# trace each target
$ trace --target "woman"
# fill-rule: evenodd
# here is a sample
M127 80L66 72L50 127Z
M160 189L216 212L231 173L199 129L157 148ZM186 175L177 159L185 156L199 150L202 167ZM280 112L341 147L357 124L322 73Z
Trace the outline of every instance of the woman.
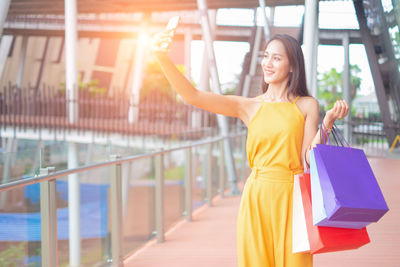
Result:
M155 36L153 46L157 58L168 80L185 102L211 112L240 118L248 128L247 149L249 164L252 170L243 190L237 223L238 264L242 267L285 267L305 267L312 266L312 256L308 253L292 253L292 209L293 175L303 173L302 161L309 162L309 150L321 141L318 128L319 118L319 106L317 100L309 95L306 87L303 54L299 43L293 38L287 35L276 35L267 44L261 65L263 70L264 77L263 94L254 98L235 96L225 96L197 90L177 69L167 54L171 40L170 31L165 31ZM325 133L329 134L336 119L343 118L347 115L349 108L345 101L339 100L325 115L322 125Z

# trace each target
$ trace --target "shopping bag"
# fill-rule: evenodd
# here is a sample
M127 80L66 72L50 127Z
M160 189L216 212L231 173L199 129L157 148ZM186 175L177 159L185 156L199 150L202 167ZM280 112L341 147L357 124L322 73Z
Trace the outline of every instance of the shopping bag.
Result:
M306 224L304 211L301 193L299 182L299 175L294 175L293 196L293 208L292 231L292 252L295 253L301 252L305 252L310 250L310 246L308 238Z
M369 236L365 227L360 229L352 229L328 227L322 227L313 225L312 205L314 204L311 199L311 192L310 173L305 173L299 177L299 184L300 186L305 216L307 230L310 247L310 253L313 254L336 251L356 249L370 242Z
M318 198L322 197L322 204L315 205L321 213L316 213L313 218L315 224L322 226L331 226L353 228L361 228L372 222L376 222L388 211L388 207L365 154L363 150L350 147L341 134L335 127L333 132L333 137L340 142L343 146L335 146L322 144L318 144L312 149L313 153L313 161L311 165L312 196ZM320 209L323 204L324 212ZM347 143L347 148L342 144ZM316 190L321 190L321 192L316 192ZM313 190L314 183L316 185Z
M364 227L371 222L344 221L334 220L330 220L326 210L327 209L326 204L329 200L336 199L332 188L327 189L323 193L322 187L320 181L320 174L326 173L324 166L319 160L315 158L315 148L310 151L310 166L311 188L311 194L313 203L312 207L313 221L314 225L336 227L348 228L359 229ZM324 186L329 188L329 182Z

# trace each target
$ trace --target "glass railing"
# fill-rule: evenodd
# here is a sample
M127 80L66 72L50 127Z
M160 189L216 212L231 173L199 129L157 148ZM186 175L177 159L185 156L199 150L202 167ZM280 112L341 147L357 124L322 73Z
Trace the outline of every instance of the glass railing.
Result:
M56 266L68 266L72 265L89 266L100 266L122 262L125 257L131 255L149 241L156 238L161 243L164 239L164 232L183 219L190 221L192 212L206 203L211 205L214 197L227 192L231 184L226 175L222 145L224 138L219 137L183 145L179 147L134 156L110 158L102 162L83 166L74 169L55 171L55 168L44 165L36 176L28 176L23 179L9 179L0 185L0 262L0 266ZM236 172L240 178L246 171L244 152L245 133L229 136L236 165ZM17 155L4 155L9 161Z
M68 169L68 150L69 142L65 141L35 140L3 138L3 147L0 151L0 178L4 176L8 179L0 179L0 183L31 177L38 175L40 168L50 166L55 167L57 171ZM104 162L108 160L111 155L121 155L122 157L143 154L156 150L160 147L171 148L192 142L183 138L178 139L171 136L151 135L146 136L128 137L118 137L118 142L123 144L117 145L109 140L109 144L104 140L93 140L86 144L84 139L79 143L75 143L77 151L77 167ZM191 134L197 133L202 136L217 136L214 128L204 128ZM109 139L112 137L104 137L104 139Z
M27 194L26 187L20 187L5 191L0 192L0 250L0 266L38 266L41 260L40 251L41 246L40 223L40 206L37 201L32 200L26 197Z

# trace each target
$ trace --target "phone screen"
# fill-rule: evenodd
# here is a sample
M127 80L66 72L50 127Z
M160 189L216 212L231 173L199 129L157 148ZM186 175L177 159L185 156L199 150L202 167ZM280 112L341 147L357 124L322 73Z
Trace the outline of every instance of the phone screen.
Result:
M180 16L175 16L171 18L168 23L166 27L166 30L176 29L178 25L180 18Z

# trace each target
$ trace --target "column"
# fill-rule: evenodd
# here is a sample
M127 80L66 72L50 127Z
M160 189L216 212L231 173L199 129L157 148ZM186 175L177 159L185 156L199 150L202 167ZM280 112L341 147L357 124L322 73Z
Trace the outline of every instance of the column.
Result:
M347 31L344 36L342 41L344 49L344 58L343 79L343 97L345 101L349 104L350 108L351 108L351 94L350 79L351 75L350 73L349 52L349 34ZM351 123L351 110L350 111L348 115L347 115L345 119L344 130L344 136L348 142L351 142L351 134L352 130Z
M144 65L145 42L146 36L144 31L139 31L138 36L136 41L134 61L134 65L132 77L132 84L131 91L130 104L128 113L128 117L129 123L134 123L138 120L139 116L139 102L140 90L142 86L143 79Z
M259 0L259 7L261 8L263 25L264 35L265 38L264 38L267 42L270 38L270 27L267 15L266 14L266 10L265 0Z
M317 89L314 85L314 81L316 74L315 62L317 53L316 48L318 40L318 32L315 30L318 29L318 1L312 0L305 0L305 7L304 30L304 49L305 65L307 86L311 95L316 97L317 93Z
M69 0L65 2L65 46L66 74L66 87L67 95L66 93L67 100L68 105L67 110L69 118L69 123L73 124L77 122L78 118L78 107L77 102L78 98L77 77L78 70L77 69L77 4L76 0Z
M78 118L78 101L77 66L77 0L64 0L65 8L65 46L66 74L67 108L69 123L73 124L77 122ZM70 266L80 266L81 262L81 249L80 214L80 193L79 178L77 174L73 174L68 176L68 199L69 221L69 254ZM68 169L76 168L78 165L77 143L69 142L68 147Z
M22 87L24 73L26 54L27 50L28 38L27 36L23 36L22 39L21 47L21 51L19 57L18 68L16 84L17 87L20 88Z
M2 36L3 30L6 19L8 12L11 0L4 0L0 1L0 39Z

